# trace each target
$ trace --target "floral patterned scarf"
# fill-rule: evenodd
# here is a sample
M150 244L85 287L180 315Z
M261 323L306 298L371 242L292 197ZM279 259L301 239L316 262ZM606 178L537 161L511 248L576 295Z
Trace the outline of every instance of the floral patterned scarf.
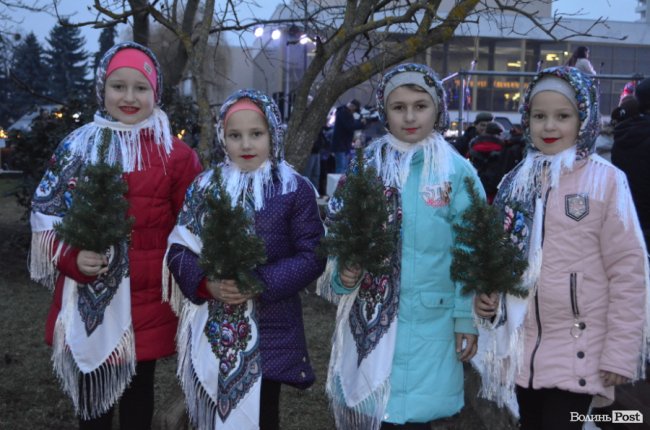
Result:
M106 412L120 397L135 372L135 345L131 316L129 267L127 243L122 243L110 249L108 272L91 283L79 285L67 276L64 281L61 309L55 324L53 346L53 365L63 389L72 399L76 412L85 419L96 417ZM102 58L97 73L96 91L99 108L92 122L74 131L61 142L50 161L48 168L33 197L30 221L32 228L32 244L30 254L30 276L52 289L60 275L57 269L57 262L65 248L64 243L57 243L54 227L65 215L73 203L75 183L83 177L86 166L98 162L98 151L105 128L112 131L112 139L106 162L119 165L125 173L147 168L141 149L141 138L144 134L152 138L163 159L170 153L172 145L171 132L166 114L156 106L151 116L138 124L128 125L115 121L104 109L104 89L107 65L118 51L128 48L139 49L150 57L157 69L158 75L156 105L160 102L162 74L155 56L149 49L133 42L127 42L114 45Z
M258 428L262 371L256 305L252 299L241 305L232 306L216 300L197 305L183 298L179 288L167 269L166 255L163 274L163 299L171 301L172 307L180 316L177 343L179 357L177 373L180 379L192 423L199 428L238 429ZM229 108L241 98L249 98L264 112L271 137L271 156L255 171L243 173L227 155L221 166L221 181L233 204L244 207L249 218L254 220L255 212L261 210L268 198L295 191L297 184L295 170L283 160L283 131L279 111L274 101L266 95L256 90L245 89L235 92L222 106L217 130L221 145L225 150L224 119ZM212 170L198 176L189 188L176 226L169 237L168 245L180 244L200 256L202 248L201 234L207 209L206 198L209 193L218 199Z
M325 271L318 281L318 294L338 304L336 328L328 373L327 391L331 401L337 428L354 430L379 429L390 394L390 375L397 331L397 318L399 305L401 262L401 241L398 233L394 254L390 261L390 270L385 273L365 273L357 288L350 294L338 297L332 289L332 278L338 266L338 262L330 257ZM390 134L375 140L364 152L364 164L375 168L384 186L384 193L389 211L388 224L392 224L395 231L400 231L402 214L401 203L401 191L409 175L411 166L416 157L423 157L423 169L419 188L423 192L440 189L439 185L447 182L452 170L451 147L441 135L448 125L445 94L440 81L431 69L421 64L401 64L386 73L377 90L377 98L380 114L385 121L384 102L386 86L393 78L398 77L399 85L409 84L424 85L433 99L438 101L438 116L433 134L420 142L413 144L402 143ZM342 206L338 191L345 182L344 176L329 204L326 225L335 219ZM359 167L353 160L348 172L355 172Z
M501 300L497 315L492 325L481 319L476 323L497 330L482 331L479 340L479 352L473 361L481 371L483 382L481 394L501 405L506 404L512 406L514 399L514 386L517 373L522 360L523 346L523 324L528 306L528 299L534 296L542 264L543 216L550 190L558 186L561 175L588 164L580 180L579 188L585 190L593 198L604 200L606 186L602 169L611 167L606 161L594 154L596 138L600 129L600 115L598 99L598 85L592 78L571 67L560 66L544 69L534 78L526 91L521 108L522 121L528 146L525 158L502 180L494 204L501 209L504 222L504 229L520 250L520 258L528 260L528 267L522 278L522 286L530 291L527 299L510 296ZM546 77L559 78L568 83L575 93L580 124L575 145L555 155L544 155L533 145L530 130L530 112L532 96L536 85ZM617 175L618 200L616 204L618 214L626 224L631 226L635 221L630 218L630 208L632 204L623 173Z

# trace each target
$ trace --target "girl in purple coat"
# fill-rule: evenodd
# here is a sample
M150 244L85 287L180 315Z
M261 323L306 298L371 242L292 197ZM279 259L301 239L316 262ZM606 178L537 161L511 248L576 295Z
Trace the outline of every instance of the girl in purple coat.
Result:
M282 383L303 389L309 387L315 380L307 352L299 293L323 272L325 261L316 256L315 250L324 232L312 185L283 160L282 130L279 110L271 98L255 90L240 90L228 98L222 107L218 123L218 138L227 155L221 166L222 182L233 202L243 206L254 222L255 233L265 242L266 263L257 267L254 273L264 286L264 291L256 296L240 293L234 280L209 281L198 264L202 246L200 237L206 208L206 194L214 189L211 169L200 175L188 189L185 202L169 241L167 264L173 278L166 274L164 278L172 283L171 300L181 317L177 339L179 355L178 373L184 391L191 421L200 429L279 429L279 390ZM244 304L245 311L229 312L232 305Z

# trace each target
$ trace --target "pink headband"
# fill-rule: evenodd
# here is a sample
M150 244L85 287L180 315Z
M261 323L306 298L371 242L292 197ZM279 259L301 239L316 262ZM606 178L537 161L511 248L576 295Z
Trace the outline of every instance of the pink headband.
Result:
M239 111L245 110L249 110L254 111L258 113L266 120L266 117L258 105L254 103L251 99L247 98L242 98L236 102L230 107L226 113L223 121L224 129L226 128L227 122L231 115Z
M107 67L105 78L108 78L111 73L120 68L131 68L141 72L150 84L154 92L154 98L157 91L157 72L154 64L150 57L141 50L133 48L126 48L117 52L110 61Z

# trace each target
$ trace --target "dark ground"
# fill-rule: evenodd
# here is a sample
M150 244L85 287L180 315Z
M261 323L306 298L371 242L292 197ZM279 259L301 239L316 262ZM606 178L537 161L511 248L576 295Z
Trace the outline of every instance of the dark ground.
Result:
M7 195L13 185L12 181L0 178L0 298L0 317L2 321L0 328L0 430L59 430L76 428L76 422L70 401L61 391L52 370L49 347L43 341L45 320L51 295L45 288L29 280L26 261L30 238L28 222L21 220L24 211L16 205L14 199ZM312 293L303 293L304 313L309 350L317 376L317 383L308 390L302 391L290 388L283 388L281 411L282 430L330 430L334 428L324 391L331 336L335 315L335 308ZM180 392L175 376L175 357L158 361L156 377L156 405L159 413L170 409ZM484 426L471 408L466 407L460 416L434 424L432 430L485 430ZM155 428L161 428L158 415Z

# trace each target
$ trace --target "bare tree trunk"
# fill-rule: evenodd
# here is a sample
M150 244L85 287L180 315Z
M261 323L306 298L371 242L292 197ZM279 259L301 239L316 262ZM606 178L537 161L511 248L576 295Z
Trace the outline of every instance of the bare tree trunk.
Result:
M197 102L199 110L199 122L201 129L200 140L198 146L199 154L204 165L207 167L210 161L215 132L213 124L212 114L209 102L206 82L203 78L203 64L208 45L209 32L211 27L214 14L215 0L206 0L205 5L205 11L203 19L195 33L199 35L192 49L187 51L190 56L190 66L196 90Z
M147 0L129 0L130 8L136 10L143 9L143 11L134 15L133 20L133 36L135 42L148 47L149 37L149 13L145 9L147 6Z
M187 67L189 57L186 47L188 43L184 42L179 35L179 39L175 46L175 56L174 56L176 65L166 77L166 80L172 85L178 85L182 78ZM199 0L188 0L184 9L182 22L180 26L180 33L188 36L190 45L191 43L191 37L195 20L198 12ZM212 11L208 13L212 16ZM206 15L208 12L206 8Z

